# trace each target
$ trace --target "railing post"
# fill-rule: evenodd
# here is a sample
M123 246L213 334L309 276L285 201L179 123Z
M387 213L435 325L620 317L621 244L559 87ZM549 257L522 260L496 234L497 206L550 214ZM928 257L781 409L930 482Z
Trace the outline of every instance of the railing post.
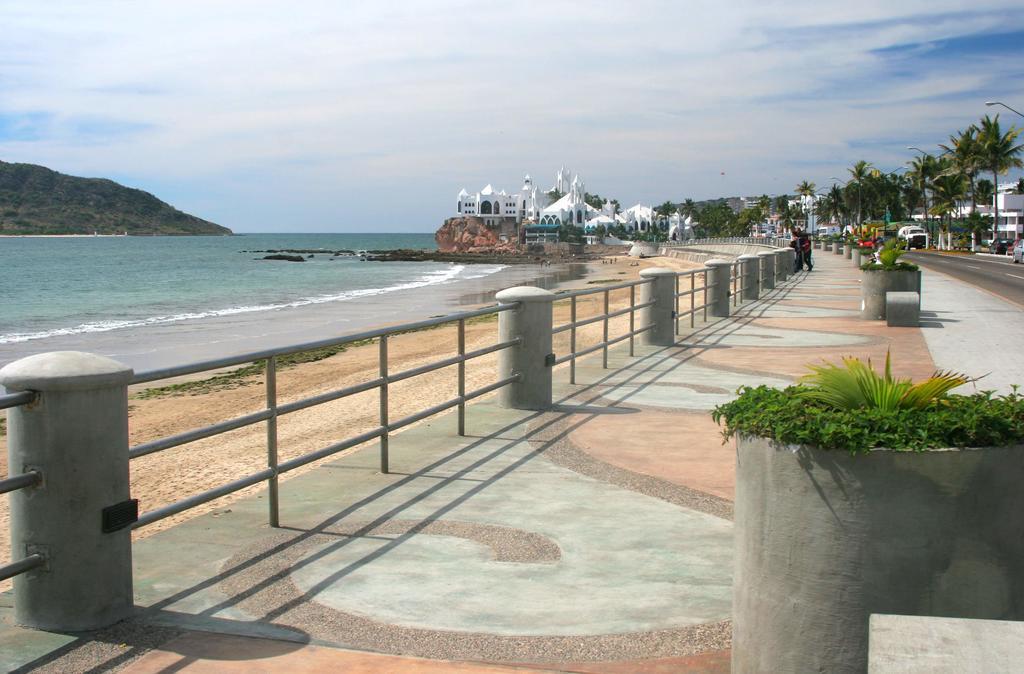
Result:
M729 299L730 289L730 273L732 266L732 262L721 259L711 259L705 263L710 271L710 281L711 287L709 297L707 301L712 317L728 317L730 313Z
M642 279L652 281L642 285L640 291L640 303L655 302L652 306L641 308L640 323L642 328L652 326L642 336L642 344L661 346L669 346L675 343L675 283L677 272L671 269L654 267L642 270L640 274Z
M779 283L786 281L793 266L789 254L790 248L780 248L775 251L776 257L775 263L776 273L776 282Z
M465 399L466 389L465 385L466 381L466 360L461 360L458 365L457 372L457 393L460 399L457 416L457 431L459 436L465 436L465 416L466 406ZM465 329L466 323L465 319L459 319L457 326L457 348L459 357L464 357L466 353Z
M540 288L524 286L502 290L496 294L496 299L503 305L517 303L516 309L499 313L499 341L520 340L519 344L499 352L499 371L501 379L518 374L519 380L502 388L499 398L501 406L517 409L542 410L550 408L552 401L552 369L553 365L552 338L552 311L555 294Z
M577 321L577 297L573 295L570 299L570 352L571 356L570 363L570 384L576 384L576 365L577 337L576 333L577 329L575 325Z
M603 291L603 312L604 318L602 322L603 328L602 341L604 345L602 349L602 369L608 369L608 354L609 328L610 299L608 290Z
M266 359L265 395L266 405L271 414L266 423L267 459L268 467L275 470L275 474L267 480L268 494L268 525L275 528L280 526L279 515L279 481L276 471L278 464L278 432L277 399L276 358L272 356Z
M742 299L745 301L751 301L759 299L760 294L759 279L759 274L760 262L758 256L753 254L740 255L738 259L741 265L743 278L742 287Z
M133 606L130 524L137 515L137 504L130 501L129 476L127 389L133 369L111 359L88 353L68 351L34 355L9 364L0 371L0 383L10 391L38 391L38 402L10 409L8 435L9 468L13 471L39 470L43 477L40 486L11 493L10 501L12 549L17 557L36 553L44 555L47 565L14 578L15 620L21 624L45 630L82 631L103 628L128 616ZM104 511L112 506L119 506L118 511Z
M383 428L383 432L379 439L380 455L380 471L384 474L389 473L389 396L388 367L388 338L386 334L379 337L379 377L382 381L379 391L379 425Z
M761 251L756 254L760 260L760 277L762 290L769 290L775 288L775 265L776 255L774 251Z

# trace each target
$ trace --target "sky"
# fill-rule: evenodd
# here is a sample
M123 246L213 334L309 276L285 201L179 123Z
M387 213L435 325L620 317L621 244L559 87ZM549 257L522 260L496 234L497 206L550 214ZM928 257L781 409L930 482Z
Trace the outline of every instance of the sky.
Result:
M1024 119L983 102L996 99L1024 112L1024 17L1019 0L863 0L859 2L651 0L501 3L448 0L266 2L261 0L87 1L4 0L0 7L0 161L37 163L71 175L106 177L151 193L185 211L242 232L432 231L453 214L459 189L519 189L526 172L545 190L563 164L581 175L588 191L628 204L791 192L802 179L826 186L861 158L888 172L913 157L908 144L930 150L987 113L1000 112L1004 127Z

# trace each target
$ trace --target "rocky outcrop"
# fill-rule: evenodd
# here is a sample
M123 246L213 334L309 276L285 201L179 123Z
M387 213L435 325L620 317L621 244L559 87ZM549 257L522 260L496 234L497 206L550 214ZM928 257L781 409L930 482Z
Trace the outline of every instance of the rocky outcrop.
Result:
M519 251L515 241L500 241L498 228L493 228L486 226L480 218L468 216L449 218L435 234L439 252L446 253L468 253L513 254Z
M273 260L295 262L303 262L306 260L300 255L274 254L272 255L267 255L262 258L264 260Z

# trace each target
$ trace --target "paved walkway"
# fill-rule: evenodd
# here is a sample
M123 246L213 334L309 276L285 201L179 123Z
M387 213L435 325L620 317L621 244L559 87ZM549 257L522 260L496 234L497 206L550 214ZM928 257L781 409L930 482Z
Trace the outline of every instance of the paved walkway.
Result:
M241 501L138 542L134 547L137 618L89 639L0 627L0 664L31 663L62 671L126 665L126 671L437 671L708 672L728 672L731 595L733 448L724 445L707 412L745 384L785 385L804 372L808 362L854 354L881 362L891 349L896 372L926 377L934 368L922 328L894 328L860 319L856 269L840 256L819 254L814 273L799 275L760 301L739 308L736 317L700 325L673 347L613 350L608 371L594 358L581 362L574 387L560 370L555 409L544 414L505 410L488 401L469 407L467 437L455 436L453 417L440 417L396 436L391 441L392 474L380 475L374 447L342 458L282 484L282 529L268 530L263 496Z

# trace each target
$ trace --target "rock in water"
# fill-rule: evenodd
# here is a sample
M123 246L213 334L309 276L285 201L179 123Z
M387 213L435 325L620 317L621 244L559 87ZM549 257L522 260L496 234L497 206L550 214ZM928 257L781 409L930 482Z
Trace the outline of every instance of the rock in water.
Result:
M293 262L304 262L305 258L300 255L273 254L265 256L261 259L268 260L277 260Z

